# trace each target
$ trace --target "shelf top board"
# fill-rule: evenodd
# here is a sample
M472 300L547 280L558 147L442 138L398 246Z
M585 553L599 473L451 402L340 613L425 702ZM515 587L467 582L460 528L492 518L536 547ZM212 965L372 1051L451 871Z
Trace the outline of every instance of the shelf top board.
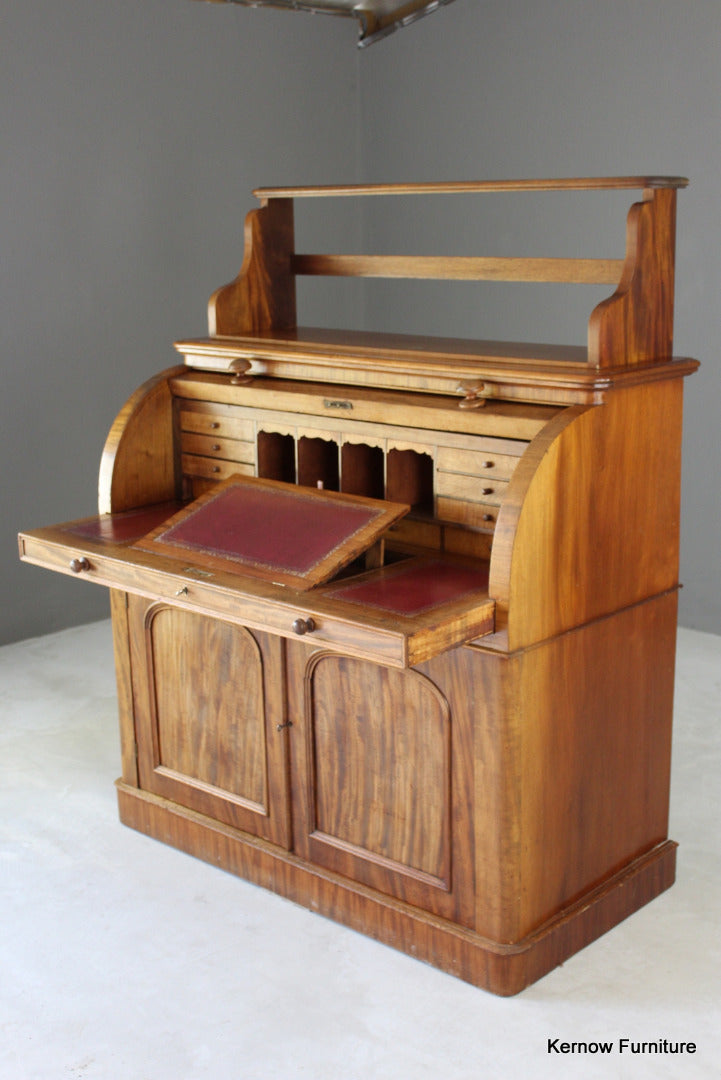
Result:
M660 357L651 362L629 366L622 363L601 370L588 363L588 349L579 346L441 338L380 332L301 327L282 331L265 330L234 337L220 336L176 341L175 346L189 367L232 373L230 366L237 358L251 361L250 375L365 385L371 387L413 389L430 393L459 395L462 384L481 379L489 386L496 383L499 396L508 396L510 388L525 388L516 395L528 400L547 400L550 391L562 403L589 399L616 384L685 375L696 369L698 362L683 358Z
M261 199L395 195L426 194L460 194L493 192L596 190L640 190L660 188L685 188L689 182L686 177L662 176L629 176L625 177L603 177L470 181L443 182L327 185L315 186L258 187L252 194Z
M216 354L220 356L270 358L293 353L298 359L325 356L330 359L372 359L390 364L397 363L404 368L417 365L421 369L452 366L455 362L477 364L488 360L556 365L561 368L576 365L580 371L588 368L586 346L579 346L497 341L318 327L298 327L284 330L261 330L237 336L216 336L176 341L175 348L183 354Z

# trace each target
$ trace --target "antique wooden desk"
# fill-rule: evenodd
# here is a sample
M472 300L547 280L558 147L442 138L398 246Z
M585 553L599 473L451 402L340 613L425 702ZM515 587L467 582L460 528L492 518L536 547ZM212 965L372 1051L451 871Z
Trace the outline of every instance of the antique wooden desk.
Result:
M210 298L210 336L176 344L186 362L149 380L126 404L110 432L100 467L99 517L20 535L21 556L30 562L110 587L122 737L122 773L118 790L121 821L499 994L517 993L672 884L676 849L667 832L678 565L682 379L697 362L672 358L675 205L682 178L641 178L258 191L261 205L247 216L245 257L239 277ZM481 192L607 188L641 191L628 214L626 256L619 260L308 255L294 253L293 204L303 198ZM574 348L298 328L294 279L302 274L610 283L616 289L590 315L587 346Z

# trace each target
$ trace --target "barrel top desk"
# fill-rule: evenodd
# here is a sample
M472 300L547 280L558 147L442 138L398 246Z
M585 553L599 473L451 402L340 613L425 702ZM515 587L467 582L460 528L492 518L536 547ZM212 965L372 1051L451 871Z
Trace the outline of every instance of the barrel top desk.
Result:
M241 273L209 299L209 336L175 343L184 362L148 380L119 412L101 457L98 516L20 534L23 560L110 588L121 727L122 775L117 784L121 821L498 994L517 993L672 885L676 846L667 836L678 569L682 388L697 362L672 354L676 196L682 177L623 178L257 190L260 206L248 213ZM304 199L494 193L629 190L625 251L618 259L304 254L295 252L294 214ZM574 347L303 328L295 316L298 275L608 283L610 294L590 314L586 345Z

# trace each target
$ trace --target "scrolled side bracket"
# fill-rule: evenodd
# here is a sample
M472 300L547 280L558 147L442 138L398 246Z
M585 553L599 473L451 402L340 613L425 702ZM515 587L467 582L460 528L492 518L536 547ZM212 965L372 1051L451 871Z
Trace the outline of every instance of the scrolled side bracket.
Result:
M627 221L627 245L624 269L616 292L596 307L591 315L588 330L588 356L590 365L599 369L612 367L631 366L671 358L673 346L673 326L676 195L675 188L645 188L642 202L634 204L630 209Z

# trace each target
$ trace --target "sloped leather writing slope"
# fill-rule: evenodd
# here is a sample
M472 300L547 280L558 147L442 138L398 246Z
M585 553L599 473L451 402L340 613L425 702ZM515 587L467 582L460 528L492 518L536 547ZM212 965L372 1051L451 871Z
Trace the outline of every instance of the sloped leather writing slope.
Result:
M236 476L224 482L151 532L134 546L176 558L191 559L204 567L246 574L304 590L327 580L372 545L391 524L408 512L410 506L333 492L300 487L278 481Z

